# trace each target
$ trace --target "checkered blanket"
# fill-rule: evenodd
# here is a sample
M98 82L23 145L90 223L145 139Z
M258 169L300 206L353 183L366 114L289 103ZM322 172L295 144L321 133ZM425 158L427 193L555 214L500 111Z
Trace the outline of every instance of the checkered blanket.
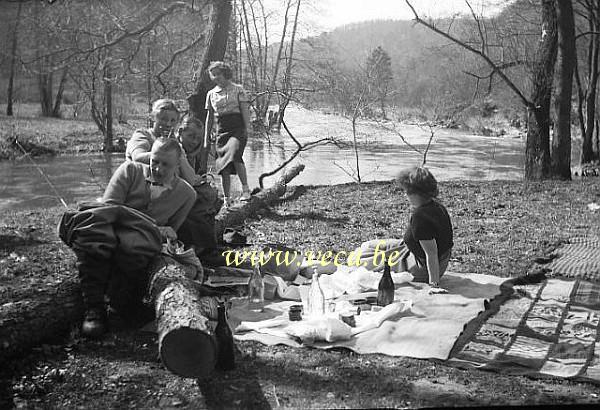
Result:
M553 278L532 283L509 280L504 286L503 296L483 316L468 327L450 355L450 362L461 367L473 367L506 373L539 376L545 375L579 379L600 383L600 342L598 336L600 313L600 285L581 280L561 280Z
M586 237L588 238L574 238L569 240L569 243L562 245L553 252L554 259L548 263L541 266L552 271L552 275L590 280L600 281L600 238Z

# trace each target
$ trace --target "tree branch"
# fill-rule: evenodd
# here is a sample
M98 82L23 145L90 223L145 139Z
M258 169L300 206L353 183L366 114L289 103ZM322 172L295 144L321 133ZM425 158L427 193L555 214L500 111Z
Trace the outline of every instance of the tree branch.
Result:
M480 51L444 31L439 29L434 25L423 20L418 14L412 5L409 0L404 0L413 13L416 22L424 26L438 34L450 40L456 44L479 56L495 71L496 71L501 78L526 106L530 107L534 105L503 72L499 68L486 53Z
M197 45L205 37L204 33L200 33L191 43L177 50L171 55L171 59L163 69L159 73L155 75L163 90L163 94L167 93L167 88L161 76L165 73L171 68L178 56L186 52Z

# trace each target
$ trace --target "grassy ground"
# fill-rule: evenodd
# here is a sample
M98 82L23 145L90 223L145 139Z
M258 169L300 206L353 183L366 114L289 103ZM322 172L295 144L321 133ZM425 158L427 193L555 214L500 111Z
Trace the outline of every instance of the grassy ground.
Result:
M558 379L534 379L473 370L459 370L441 362L374 355L356 355L347 351L326 351L263 345L251 342L238 343L237 369L228 373L217 373L205 380L185 380L171 374L157 361L155 335L127 329L118 329L104 341L91 342L80 339L76 328L63 342L43 346L18 361L4 365L0 379L0 397L9 397L18 408L123 408L127 407L162 408L345 408L457 406L600 403L600 386ZM585 206L591 202L600 202L600 189L596 178L581 181L532 183L504 182L445 182L441 184L441 198L448 207L455 224L455 248L449 269L458 272L474 272L509 277L527 273L533 259L560 242L574 236L597 234L600 230L600 218ZM366 240L400 235L409 213L407 202L391 182L325 187L293 187L284 199L247 222L246 228L253 243L282 242L297 249L348 251ZM0 300L10 301L74 274L74 256L54 235L61 208L39 211L8 212L0 216Z
M102 147L103 137L94 122L88 119L81 120L39 117L29 104L24 106L23 110L13 117L7 117L2 110L0 117L0 160L10 159L21 156L23 152L12 144L15 137L25 146L26 150L30 152L30 147L43 147L45 152L52 155L57 154L79 154L100 151ZM147 126L141 116L130 120L125 124L114 122L114 139L129 137L136 128ZM36 156L37 152L33 151L31 155Z

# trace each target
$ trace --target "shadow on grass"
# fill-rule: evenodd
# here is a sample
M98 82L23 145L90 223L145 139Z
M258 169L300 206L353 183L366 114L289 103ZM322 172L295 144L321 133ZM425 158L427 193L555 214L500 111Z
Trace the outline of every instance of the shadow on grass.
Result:
M263 218L268 218L276 222L291 221L295 220L304 221L308 220L315 221L320 221L329 223L346 224L350 221L348 217L330 217L326 216L321 213L313 211L309 211L298 213L293 213L282 215L273 211L272 209L266 209L262 214Z
M237 358L237 366L235 370L227 373L216 372L209 378L197 381L208 409L239 408L268 409L275 407L310 408L338 408L346 401L352 408L358 403L365 406L387 407L407 400L411 393L412 385L409 381L399 379L403 377L395 367L389 365L386 361L378 364L375 369L372 365L364 366L362 357L354 354L347 350L331 352L314 349L297 349L281 347L262 346L256 349L264 351L261 355L247 354ZM376 362L378 357L369 355L368 359ZM282 354L281 350L288 350L288 354ZM383 400L381 404L376 400Z

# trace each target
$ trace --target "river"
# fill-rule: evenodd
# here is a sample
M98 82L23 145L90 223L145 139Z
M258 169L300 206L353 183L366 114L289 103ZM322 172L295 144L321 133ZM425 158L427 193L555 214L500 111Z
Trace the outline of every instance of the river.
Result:
M113 171L123 160L124 154L94 154L81 156L60 156L52 158L35 159L35 165L27 158L11 161L0 162L0 211L22 209L41 208L59 204L61 198L70 205L83 200L92 200L102 195L103 190ZM524 163L524 138L514 137L490 137L470 135L458 130L436 129L427 156L427 165L440 181L456 179L471 180L522 180ZM398 132L414 147L423 152L427 147L431 134L429 129L411 125L404 125L396 132L374 131L372 126L362 125L359 129L359 165L362 181L389 180L404 166L420 164L424 156L406 145L398 136ZM303 163L307 168L293 180L292 185L327 185L353 182L356 177L356 158L351 146L340 147L332 144L319 146L301 153L291 164ZM258 175L276 168L286 158L294 152L296 146L283 130L281 135L272 135L269 142L263 138L252 138L247 145L244 157L251 187L258 186ZM301 143L328 137L348 141L351 134L350 122L340 117L329 115L310 115L295 109L285 117L292 133ZM239 181L235 178L232 185L233 193L239 191ZM277 180L277 176L265 178L266 187Z

